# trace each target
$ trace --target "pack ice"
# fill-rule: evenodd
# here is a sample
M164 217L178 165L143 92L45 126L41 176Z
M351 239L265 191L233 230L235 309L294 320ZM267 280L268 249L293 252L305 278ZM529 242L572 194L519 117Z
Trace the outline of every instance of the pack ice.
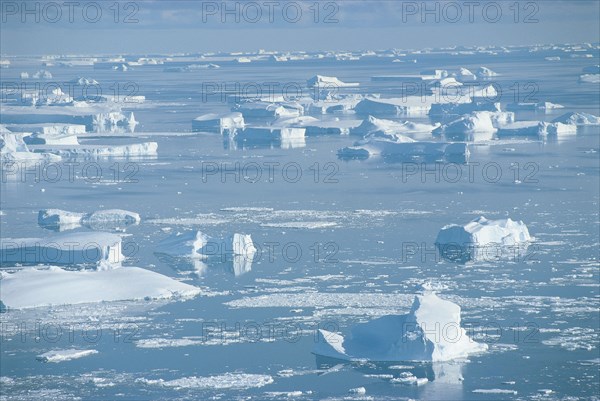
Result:
M68 271L55 266L43 268L26 268L15 273L9 274L4 273L0 282L0 299L7 308L22 309L49 306L104 302L150 299L167 299L175 297L191 297L201 293L199 288L174 280L166 276L138 267L124 267L116 269L93 271Z
M115 234L103 232L79 232L75 233L64 233L52 235L45 238L0 238L0 261L3 265L20 264L53 264L66 265L99 263L106 267L120 264L124 259L121 250L121 237Z
M432 291L426 291L422 294L415 296L412 306L408 314L402 315L388 315L352 328L350 334L346 336L320 329L318 333L318 343L315 349L315 354L338 359L347 360L366 359L370 361L428 361L432 362L452 360L487 350L487 345L478 343L469 338L461 325L461 309L459 305L440 298Z
M135 225L140 223L140 217L137 213L119 209L113 209L101 210L89 213L81 213L65 211L60 209L41 209L38 214L38 224L43 227L60 231L77 227L83 225L94 230L113 229L126 227L130 225Z

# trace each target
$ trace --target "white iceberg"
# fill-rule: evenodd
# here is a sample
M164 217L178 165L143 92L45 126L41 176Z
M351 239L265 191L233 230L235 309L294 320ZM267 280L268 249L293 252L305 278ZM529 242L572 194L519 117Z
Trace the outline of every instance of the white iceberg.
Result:
M45 70L40 70L33 74L32 78L37 79L52 79L53 77L51 73L49 71Z
M98 263L106 267L110 265L119 265L124 259L121 250L122 239L119 235L103 232L76 232L78 233L57 234L43 238L0 238L0 261L3 265L18 264L55 264L64 265L94 263Z
M522 221L514 221L509 218L496 220L489 220L482 216L464 225L458 225L454 224L443 227L438 234L435 243L441 245L450 245L462 247L481 247L489 245L500 245L505 246L528 242L532 240L527 227Z
M4 127L0 125L0 162L5 163L20 161L30 161L34 162L39 161L58 161L62 158L58 155L44 153L36 153L32 152L24 141L23 137L24 133L12 133Z
M600 117L595 116L591 114L580 112L569 112L571 113L566 113L552 120L553 123L560 123L564 124L580 126L591 125L600 125Z
M499 74L486 67L483 67L483 66L479 68L477 72L477 76L480 78L489 78L498 76Z
M319 75L315 75L315 76L307 80L307 87L324 87L328 88L351 87L355 87L359 86L359 83L347 83L342 81L335 77L323 76Z
M232 113L221 114L211 113L200 116L196 118L192 121L192 131L218 131L222 134L225 133L232 134L238 129L244 128L245 124L243 115L239 112L230 112Z
M276 117L291 117L303 115L303 107L297 104L291 103L273 103L260 101L258 102L245 102L235 107L235 111L240 112L245 117L263 118Z
M271 126L276 127L284 127L301 128L305 129L305 136L336 135L347 135L354 128L360 124L360 120L339 120L339 119L323 121L310 116L299 116L301 117L281 118L273 122Z
M538 102L536 103L510 103L506 105L507 110L517 111L520 110L550 110L563 108L565 107L561 105L548 102Z
M576 133L577 127L576 125L568 124L557 122L550 123L537 121L519 121L501 126L497 132L498 137L515 136L534 136L538 137L555 136L571 135Z
M579 76L579 82L586 83L600 83L600 74L584 74Z
M440 298L433 292L426 291L424 294L416 296L408 315L389 315L352 327L350 335L344 336L321 329L318 332L318 343L314 352L318 355L344 360L395 361L421 361L434 362L451 360L487 350L487 345L478 343L469 338L464 328L461 327L461 309L459 305Z
M353 135L365 136L371 133L379 131L387 133L401 134L416 133L430 133L440 125L438 124L433 125L429 124L418 123L407 121L399 122L383 119L379 119L370 115L368 118L364 120L359 126L350 129L350 134Z
M246 126L245 128L236 132L234 136L235 140L250 143L259 143L277 141L290 141L297 140L304 141L306 128L296 127L254 126Z
M372 115L377 117L418 115L427 114L431 107L431 101L424 101L420 96L408 96L404 98L392 98L386 99L369 97L362 100L353 108L357 114Z
M457 119L434 130L433 133L437 135L442 134L461 134L479 132L495 132L495 128L489 113L485 112L475 112L468 115L465 115Z
M168 299L176 297L193 297L201 292L199 288L180 282L163 275L137 267L126 267L108 270L90 271L69 271L53 266L46 268L26 268L15 273L9 274L4 273L0 282L0 299L7 308L22 309L49 306L148 299Z

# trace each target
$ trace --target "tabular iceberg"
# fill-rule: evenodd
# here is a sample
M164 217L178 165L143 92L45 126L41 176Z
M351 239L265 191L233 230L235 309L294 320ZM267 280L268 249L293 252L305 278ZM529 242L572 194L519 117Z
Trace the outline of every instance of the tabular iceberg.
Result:
M482 216L464 225L458 225L454 224L443 227L438 234L435 244L446 245L473 246L485 246L490 244L511 245L527 242L532 240L527 227L522 221L514 221L509 218L496 220L489 220Z
M38 224L43 227L51 229L56 229L60 231L75 228L82 225L95 230L111 229L122 228L131 225L139 224L141 218L137 213L119 209L113 209L101 210L90 213L79 213L66 211L59 209L44 209L39 211L38 216Z

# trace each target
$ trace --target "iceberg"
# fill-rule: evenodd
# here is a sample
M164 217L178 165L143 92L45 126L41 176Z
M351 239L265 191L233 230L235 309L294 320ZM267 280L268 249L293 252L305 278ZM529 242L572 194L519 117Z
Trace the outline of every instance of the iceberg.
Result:
M301 128L305 129L305 136L336 135L346 135L361 122L358 120L339 120L339 119L323 121L310 116L299 116L301 117L281 118L273 122L271 126L276 127L282 127Z
M579 76L579 82L584 83L600 83L600 74L584 74Z
M487 101L473 101L465 103L433 103L428 113L430 116L437 117L448 115L462 115L480 111L501 112L501 108L500 103Z
M200 116L196 118L192 121L192 131L207 131L209 132L218 131L222 134L224 133L233 134L238 129L244 128L245 124L243 115L239 112L230 112L232 113L221 114L211 113Z
M396 116L418 115L427 114L431 107L431 103L424 101L420 96L409 97L411 96L403 98L393 98L385 99L369 97L362 100L356 105L354 109L357 114L372 115L377 117Z
M550 110L557 109L565 107L561 105L548 102L540 102L536 103L510 103L506 105L507 110L517 111L520 110Z
M307 87L323 87L328 88L351 87L355 87L359 86L359 83L349 83L343 82L336 77L332 77L317 75L307 80Z
M258 102L246 102L236 106L234 110L241 113L245 117L265 118L282 117L296 117L303 114L303 107L300 105L292 103L273 103L260 101Z
M3 163L7 163L19 161L30 161L34 162L39 161L45 161L52 162L61 160L61 156L57 155L45 153L36 153L32 152L24 141L22 133L13 133L4 127L0 125L0 161Z
M595 116L591 114L580 112L569 112L571 113L566 113L552 120L553 123L560 123L564 124L580 126L591 125L600 125L600 117Z
M451 360L486 351L488 345L475 342L469 338L464 328L461 327L461 309L459 305L440 298L433 291L426 291L422 294L415 296L412 306L408 314L402 315L387 315L366 323L354 326L349 335L345 336L320 329L318 331L318 342L314 354L344 360L365 360L377 362L406 361L438 362Z
M434 135L445 134L462 134L478 132L495 132L495 128L489 113L485 112L475 112L468 115L465 115L456 120L437 128L433 132Z
M101 210L90 213L79 213L66 211L58 209L44 209L39 211L38 216L38 224L44 228L53 229L60 231L77 227L82 225L94 230L116 229L138 224L141 220L137 213L119 209L113 209Z
M164 239L156 246L155 253L178 258L189 258L206 259L214 257L223 257L227 255L235 255L251 257L255 254L257 250L253 243L250 235L237 233L222 239L214 239L198 230L190 230L188 231L175 233Z
M0 261L3 265L26 264L54 264L63 265L86 264L101 264L105 267L120 264L125 258L121 251L121 236L105 232L75 232L77 233L57 234L43 238L0 238Z
M124 267L115 269L92 271L88 270L80 271L68 271L55 266L44 268L26 268L11 274L3 273L0 282L0 299L7 308L20 309L62 305L153 299L169 299L177 297L192 297L197 295L202 291L198 288L175 280L161 274L137 267Z
M92 349L88 350L68 349L64 350L55 350L46 352L35 357L37 361L56 363L77 359L96 354L99 352Z
M480 78L489 78L498 76L499 74L486 67L483 67L483 66L479 68L477 72L477 76Z
M257 126L248 126L243 129L236 132L234 136L235 140L249 143L250 144L254 143L294 141L295 140L304 141L306 129L298 127L285 127L265 126L261 127Z
M438 234L435 243L441 245L457 245L461 247L495 245L513 245L528 242L532 240L527 227L522 221L514 221L509 218L496 220L489 220L482 216L464 225L458 225L454 224L443 227Z
M577 129L576 125L568 124L557 122L550 123L537 121L520 121L501 126L497 132L498 137L515 136L535 136L539 137L568 135L575 134Z
M416 141L411 138L402 135L394 134L386 134L379 131L372 134L364 140L356 142L353 146L339 149L337 154L339 158L344 160L355 159L367 159L371 157L381 157L389 161L402 160L420 158L428 160L438 160L442 159L453 162L462 163L468 160L470 153L466 143L434 142Z

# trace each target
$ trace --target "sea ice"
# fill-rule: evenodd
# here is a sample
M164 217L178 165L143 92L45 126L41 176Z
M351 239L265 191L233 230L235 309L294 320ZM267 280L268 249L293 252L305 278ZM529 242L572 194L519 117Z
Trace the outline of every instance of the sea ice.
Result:
M24 133L13 133L4 127L0 125L0 161L6 163L16 161L58 161L62 158L57 155L45 153L37 153L31 152L23 138Z
M507 124L500 127L497 133L498 137L509 136L535 136L539 137L552 136L567 135L576 133L576 125L568 124L557 122L550 123L537 121L520 121L508 124Z
M122 145L30 145L30 149L36 152L46 152L70 158L79 157L89 158L100 157L111 157L120 158L135 157L156 156L158 146L157 142L144 142Z
M11 274L4 273L0 282L0 298L7 308L21 309L50 306L147 299L167 299L175 297L192 297L197 295L202 291L198 288L175 280L161 274L137 267L124 267L116 269L93 271L69 271L52 266L47 268L27 268Z
M445 361L463 357L487 350L487 345L475 342L467 336L466 332L461 326L461 309L459 305L440 298L434 292L426 291L422 294L415 296L412 307L407 315L387 315L366 323L354 326L347 337L321 329L318 331L319 340L314 352L319 355L346 360L366 359L372 361Z
M379 119L369 115L359 126L350 129L349 134L354 135L365 136L371 133L379 131L392 134L424 133L430 133L440 125L438 124L431 125L431 124L416 123L408 121L400 122L393 121L391 120Z
M197 230L189 230L187 231L174 233L160 242L155 249L155 253L175 257L206 259L213 257L221 257L227 255L235 255L251 257L256 253L256 249L253 243L250 235L237 233L222 239L215 239Z

